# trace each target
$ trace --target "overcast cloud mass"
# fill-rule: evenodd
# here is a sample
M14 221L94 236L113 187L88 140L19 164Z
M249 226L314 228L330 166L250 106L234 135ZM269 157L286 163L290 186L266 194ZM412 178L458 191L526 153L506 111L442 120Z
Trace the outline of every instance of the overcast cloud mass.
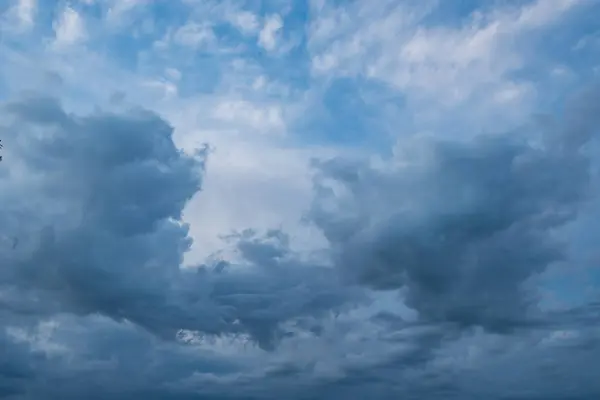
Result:
M421 1L54 0L7 0L0 2L0 200L0 398L16 400L124 399L205 400L321 399L592 400L600 398L600 256L598 244L600 209L600 6L599 0Z

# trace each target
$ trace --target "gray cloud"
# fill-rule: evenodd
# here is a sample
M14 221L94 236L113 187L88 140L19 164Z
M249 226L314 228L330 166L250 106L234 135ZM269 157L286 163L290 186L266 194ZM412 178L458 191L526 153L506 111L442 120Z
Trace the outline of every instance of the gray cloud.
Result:
M280 322L302 315L330 309L343 303L345 289L336 284L331 269L300 265L294 258L283 234L269 233L262 244L261 238L247 233L236 241L249 266L212 271L206 268L185 271L180 269L183 253L191 246L187 226L179 222L184 205L199 190L205 165L205 151L190 158L177 150L171 139L172 128L157 116L141 109L124 114L96 114L83 118L66 114L55 100L45 98L31 98L5 106L11 121L6 130L15 172L7 178L8 189L16 191L3 203L2 219L14 222L5 229L10 236L30 239L21 241L19 252L4 251L3 287L18 288L18 300L4 302L29 313L68 311L83 315L98 313L120 320L132 321L165 338L174 338L177 331L187 329L212 334L251 332L264 347L269 347ZM25 292L29 295L27 305L23 301ZM26 197L17 201L16 194Z
M22 400L53 399L292 399L363 398L476 399L597 399L600 389L594 378L599 354L597 304L546 311L538 309L538 279L552 264L570 262L571 237L562 228L576 222L592 191L591 144L600 116L597 99L588 94L576 100L563 120L523 136L482 137L462 142L425 140L404 148L406 153L381 166L340 159L319 162L315 182L315 202L309 216L330 241L333 266L306 261L295 253L286 234L276 229L262 233L250 229L228 236L240 260L217 259L192 269L181 269L183 253L191 246L186 225L180 222L183 206L200 190L207 163L206 149L191 157L176 150L168 122L145 110L75 116L68 113L51 98L31 97L5 105L0 120L6 162L0 166L0 228L7 239L0 244L0 314L4 327L0 334L0 397Z
M555 231L575 219L589 192L590 175L589 160L584 148L599 128L600 108L596 93L591 90L575 100L564 118L550 128L541 126L537 135L510 135L479 137L467 142L454 142L425 139L408 145L405 155L389 165L376 168L367 164L336 159L318 163L317 193L312 213L315 222L323 231L335 249L339 268L353 280L377 289L405 288L407 304L417 310L424 319L434 321L450 321L466 326L480 325L493 331L504 331L527 324L537 300L534 292L527 289L527 283L554 263L564 260L566 243L560 242Z

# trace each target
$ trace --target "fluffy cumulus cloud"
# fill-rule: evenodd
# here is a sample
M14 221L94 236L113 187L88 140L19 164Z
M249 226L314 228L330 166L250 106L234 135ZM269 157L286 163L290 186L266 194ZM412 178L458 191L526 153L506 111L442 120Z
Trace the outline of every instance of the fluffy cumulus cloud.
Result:
M19 400L58 399L447 399L592 400L600 397L600 273L596 240L599 193L600 103L597 1L448 2L278 1L51 1L11 0L0 5L0 152L0 398Z
M377 289L406 289L406 303L427 320L452 322L467 326L477 325L496 331L503 331L527 322L526 314L532 299L526 294L522 283L564 257L561 244L552 232L573 220L587 196L590 176L588 159L581 151L598 128L600 112L597 95L579 98L583 108L573 111L579 115L557 121L554 129L541 131L537 143L532 143L507 135L492 137L478 137L465 143L422 139L411 144L411 155L399 154L395 164L375 168L359 163L349 164L335 160L322 163L318 188L322 195L316 197L315 220L334 247L339 267L359 282ZM337 207L339 198L345 209Z

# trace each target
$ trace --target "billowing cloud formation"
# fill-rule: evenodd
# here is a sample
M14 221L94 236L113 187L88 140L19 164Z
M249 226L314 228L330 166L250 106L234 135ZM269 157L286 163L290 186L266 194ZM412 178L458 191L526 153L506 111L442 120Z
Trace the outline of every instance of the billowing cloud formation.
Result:
M418 311L425 320L452 322L468 327L478 325L497 332L503 332L532 322L532 307L537 303L535 293L527 289L526 283L554 263L564 259L563 245L556 236L556 230L574 220L589 191L590 176L589 161L584 148L600 128L600 105L596 92L589 92L577 99L565 117L551 127L539 127L537 136L502 135L480 137L464 142L456 142L421 139L405 145L392 164L377 168L364 164L333 160L320 164L317 186L321 195L316 200L312 215L336 250L338 266L359 282L377 289L404 288L408 305Z
M219 260L191 269L181 269L183 255L190 244L186 226L179 221L183 206L200 188L206 164L206 150L189 157L175 148L168 123L143 109L114 113L97 112L85 117L68 114L54 99L31 97L7 104L2 111L7 153L2 176L1 219L7 240L1 251L1 313L6 325L1 337L0 394L18 399L61 398L208 398L215 399L268 398L351 398L403 396L433 399L452 398L587 398L600 390L589 373L599 353L595 306L536 313L535 278L554 262L567 259L554 232L574 220L589 191L591 179L588 152L598 125L597 98L587 93L555 127L524 138L503 135L456 142L423 140L383 165L371 165L335 159L318 163L314 206L309 216L331 243L333 267L304 260L291 249L288 236L277 229L261 235L251 230L228 236L239 254L239 260ZM520 365L520 374L501 373L511 365ZM510 395L500 394L503 387L512 387ZM381 289L400 291L388 297ZM532 390L541 397L523 397Z
M102 312L116 317L133 318L136 313L148 326L154 323L141 316L142 310L166 306L163 296L179 267L182 252L189 244L186 238L186 228L170 220L179 218L183 205L199 188L203 163L183 156L174 146L171 139L171 128L157 117L143 111L128 116L102 115L80 118L66 114L55 100L34 98L5 107L12 119L6 132L10 134L12 164L19 167L8 178L7 191L14 201L3 206L4 219L9 220L12 215L26 215L29 220L15 219L13 228L10 224L6 232L20 239L18 251L10 253L9 268L4 272L24 290L31 289L45 306L50 306L44 295L57 301L57 308L86 313ZM23 178L14 180L15 174L22 174Z
M600 398L599 255L596 237L600 194L598 133L600 114L599 92L589 84L598 78L598 1L530 0L524 2L363 0L340 1L94 0L64 2L0 0L0 138L3 144L0 176L0 397L14 400L127 399L254 399L595 400ZM590 89L572 101L564 98L581 86ZM530 123L537 111L553 114Z
M138 110L123 114L97 114L84 118L66 114L55 100L43 98L32 98L5 106L11 122L5 131L11 144L10 161L16 168L3 178L7 192L3 199L2 217L6 234L19 239L18 248L1 252L4 266L2 283L10 289L16 289L18 298L4 301L7 306L22 313L49 314L64 311L82 315L101 314L119 320L128 320L165 338L174 339L177 332L183 329L217 335L227 333L249 333L263 346L271 346L277 326L286 319L329 309L339 304L345 296L335 283L331 269L297 265L282 233L267 234L264 241L248 230L236 242L248 268L227 267L225 262L188 271L180 269L183 255L190 245L186 226L179 221L184 204L199 190L205 163L205 150L190 158L176 149L171 138L173 128L154 114ZM28 302L24 303L21 296L26 293Z

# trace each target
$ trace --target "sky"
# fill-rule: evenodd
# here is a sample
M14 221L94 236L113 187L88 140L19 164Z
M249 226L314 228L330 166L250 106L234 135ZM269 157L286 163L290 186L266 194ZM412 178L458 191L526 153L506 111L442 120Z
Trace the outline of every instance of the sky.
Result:
M595 242L600 214L600 29L598 0L0 0L0 24L0 224L0 398L15 400L89 399L240 400L400 399L585 400L600 399L600 253Z

